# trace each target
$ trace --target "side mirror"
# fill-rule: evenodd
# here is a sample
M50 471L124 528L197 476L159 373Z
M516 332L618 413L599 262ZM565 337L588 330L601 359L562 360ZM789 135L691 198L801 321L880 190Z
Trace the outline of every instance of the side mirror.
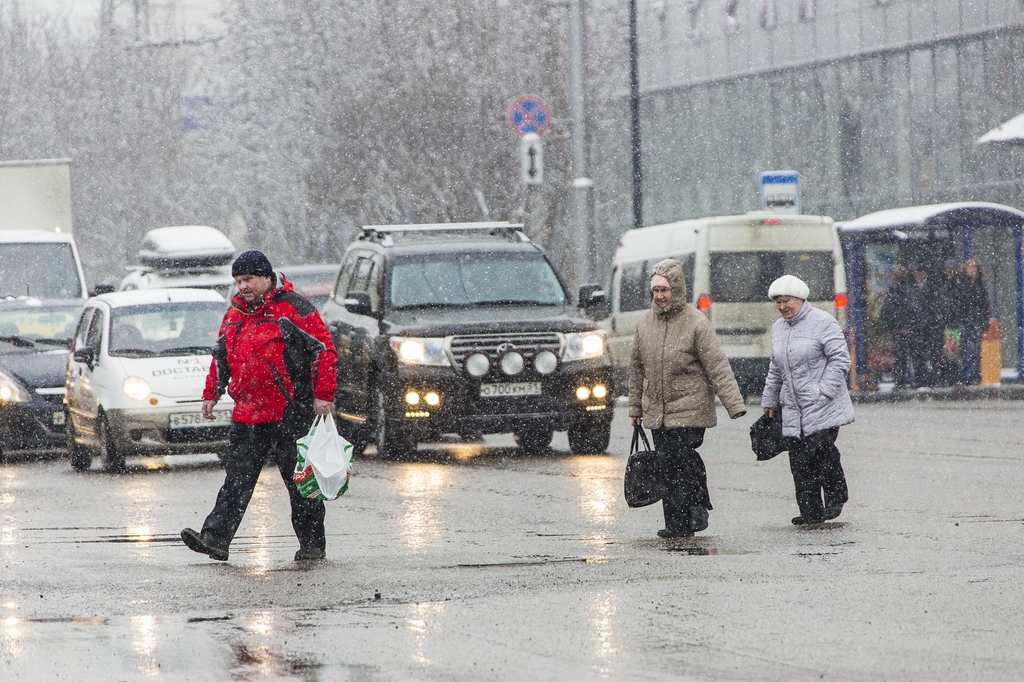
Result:
M115 285L108 283L101 283L96 285L90 293L90 296L95 296L108 293L112 293L116 291Z
M607 315L604 306L606 299L606 294L602 286L598 284L585 284L580 286L578 296L579 306L585 313L588 316L595 319L600 319Z
M351 313L357 315L368 316L372 315L370 296L367 292L353 291L349 291L345 296L343 303L345 308Z
M85 347L77 350L73 353L73 359L77 362L89 365L91 367L95 364L96 356L94 349L90 347Z

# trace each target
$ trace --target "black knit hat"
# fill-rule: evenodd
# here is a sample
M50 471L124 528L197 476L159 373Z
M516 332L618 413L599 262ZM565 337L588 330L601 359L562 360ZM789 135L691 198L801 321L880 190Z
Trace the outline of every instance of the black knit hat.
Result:
M232 265L232 277L247 275L263 276L274 278L275 274L272 266L269 260L265 254L257 250L250 250L242 253L236 258Z

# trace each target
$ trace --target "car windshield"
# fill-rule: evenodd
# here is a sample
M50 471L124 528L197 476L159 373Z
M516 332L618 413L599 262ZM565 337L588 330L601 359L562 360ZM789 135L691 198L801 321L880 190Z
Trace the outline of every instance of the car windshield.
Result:
M49 350L54 348L69 347L79 317L85 301L82 305L43 306L27 308L0 309L0 352L16 352L16 349L35 350Z
M26 243L0 243L0 297L11 296L28 296L53 299L75 299L83 295L78 269L71 245L67 243L30 242Z
M198 302L173 302L116 308L110 321L109 352L110 356L129 357L172 356L210 354L216 341L219 327L225 311L225 304L213 301Z
M564 305L567 301L566 292L548 261L540 253L453 253L449 252L396 258L391 274L390 305L396 309L426 307L502 305Z

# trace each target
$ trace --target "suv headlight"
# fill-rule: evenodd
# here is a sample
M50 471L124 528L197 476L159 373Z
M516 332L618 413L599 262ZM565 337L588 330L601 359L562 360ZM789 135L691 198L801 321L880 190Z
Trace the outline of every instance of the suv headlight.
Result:
M19 381L12 376L4 372L0 372L0 401L5 402L17 403L22 402L31 402L32 398L26 387Z
M581 333L565 333L566 344L563 356L564 361L582 360L602 357L605 353L606 344L604 331L599 330Z
M401 362L405 364L419 365L450 366L450 362L445 351L445 343L443 338L427 338L399 337L391 337L390 344Z

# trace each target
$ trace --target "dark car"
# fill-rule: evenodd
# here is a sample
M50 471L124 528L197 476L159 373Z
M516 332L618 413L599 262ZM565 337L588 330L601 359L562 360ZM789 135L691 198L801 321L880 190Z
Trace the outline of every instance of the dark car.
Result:
M65 428L66 414L64 404L66 366L72 335L86 300L43 300L30 298L0 300L0 460L16 453L25 456L62 452L66 446Z
M317 308L322 310L332 291L339 272L339 263L331 264L311 264L283 266L278 269L293 286L295 291L313 303Z
M525 236L519 226L504 223L368 226L346 251L334 291L322 314L335 340L339 357L336 402L344 433L358 449L374 441L381 457L400 457L421 442L450 432L467 438L486 433L513 433L520 446L529 451L544 451L557 430L566 430L573 453L600 453L608 447L613 407L612 369L604 336L573 302L563 279L541 248ZM589 284L579 294L586 309L604 300L600 288Z

